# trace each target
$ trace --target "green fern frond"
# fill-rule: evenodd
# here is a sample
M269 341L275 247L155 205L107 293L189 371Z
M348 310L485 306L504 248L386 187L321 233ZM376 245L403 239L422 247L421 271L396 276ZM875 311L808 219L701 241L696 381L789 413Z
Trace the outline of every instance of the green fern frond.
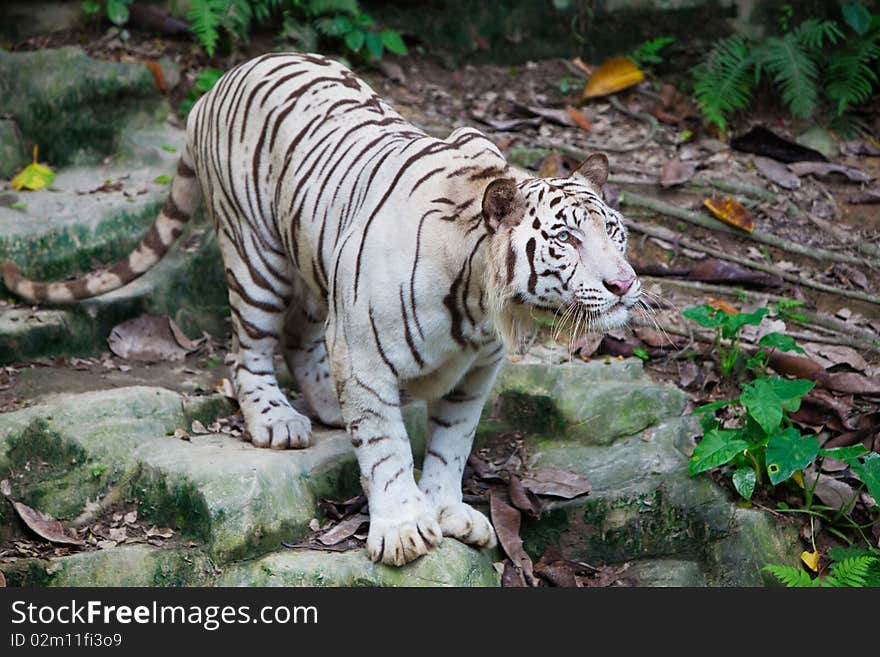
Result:
M719 41L709 54L706 62L694 71L695 80L694 93L701 110L708 121L717 124L722 130L726 130L726 116L749 105L754 82L752 71L754 63L748 42L741 36L735 35Z
M193 32L209 56L213 56L219 37L219 28L228 3L222 0L192 0L188 16Z
M251 0L250 4L253 16L256 21L261 23L266 21L276 13L280 11L285 0Z
M833 44L839 39L843 39L844 35L835 21L830 20L808 19L801 23L793 33L793 37L796 41L807 49L816 50L821 49L826 42Z
M833 563L831 567L832 574L825 578L828 584L835 587L856 587L861 588L867 585L868 572L876 561L876 557L864 555L862 556L851 557L839 562Z
M842 115L850 107L861 104L870 99L874 85L880 83L876 69L876 61L880 59L880 32L872 35L849 40L845 48L831 54L828 62L827 75L828 82L827 91L828 97L836 103L837 116Z
M811 588L820 586L819 581L812 579L809 574L802 569L786 565L774 565L766 565L763 570L769 572L787 587L791 588L795 587L800 588Z
M783 101L795 116L808 119L816 109L819 93L819 69L811 55L798 39L796 33L790 33L780 37L769 37L761 47L756 49L754 55L761 71L766 70L779 88Z

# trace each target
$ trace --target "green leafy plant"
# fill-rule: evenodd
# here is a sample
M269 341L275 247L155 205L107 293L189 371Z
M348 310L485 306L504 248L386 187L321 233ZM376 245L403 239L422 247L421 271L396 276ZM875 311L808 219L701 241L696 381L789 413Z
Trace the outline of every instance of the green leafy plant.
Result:
M850 108L868 101L873 89L880 83L875 66L880 57L880 17L873 15L860 2L847 2L841 8L846 31L836 20L806 19L790 30L790 15L781 23L782 34L768 37L760 41L736 35L721 40L714 45L704 62L694 70L694 94L706 120L726 130L728 116L749 106L754 92L764 80L777 90L783 102L795 117L808 118L815 116L822 107L830 107L833 114L840 117Z
M357 0L192 0L189 16L194 34L208 55L213 56L223 34L235 40L246 41L254 22L264 22L273 16L281 14L283 27L279 38L293 43L303 50L312 51L317 50L322 40L339 43L348 52L356 54L363 52L369 57L380 59L386 50L401 55L407 55L407 48L399 32L392 29L380 29L372 18L360 10Z
M187 97L182 103L180 107L181 114L185 117L188 115L196 101L205 93L211 89L223 75L223 71L213 68L205 68L197 76L194 85L190 90Z
M675 37L662 36L649 40L645 41L636 48L628 57L640 68L644 68L648 65L653 64L659 64L663 62L663 58L660 53L667 46L675 42Z
M116 26L120 27L127 23L129 16L129 6L134 0L105 0L102 2L99 0L84 0L81 5L83 11L88 17L93 18L99 16L103 5L106 18Z
M741 357L740 338L741 330L746 326L758 326L769 313L768 308L759 308L751 313L730 314L720 309L707 305L702 305L689 308L682 312L683 317L693 320L702 327L715 329L716 333L716 348L719 354L719 362L721 373L725 376L730 374Z
M830 574L813 577L805 570L791 566L771 564L764 567L765 571L770 573L781 583L787 587L806 588L829 587L835 588L848 587L880 587L880 550L872 549L868 550L853 548L833 548L829 555L831 559Z

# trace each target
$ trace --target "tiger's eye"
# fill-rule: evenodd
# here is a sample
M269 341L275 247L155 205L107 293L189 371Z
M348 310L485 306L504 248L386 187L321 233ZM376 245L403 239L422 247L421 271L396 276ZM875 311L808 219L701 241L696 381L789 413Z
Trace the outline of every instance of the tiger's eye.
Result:
M570 237L570 236L569 232L565 231L559 232L556 236L558 240L563 241L568 241Z

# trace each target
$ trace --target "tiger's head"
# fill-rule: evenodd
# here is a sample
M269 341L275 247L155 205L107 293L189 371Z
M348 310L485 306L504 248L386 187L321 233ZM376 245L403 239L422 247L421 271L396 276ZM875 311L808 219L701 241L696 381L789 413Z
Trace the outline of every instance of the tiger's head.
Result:
M509 345L515 345L541 315L555 317L563 324L570 322L571 330L604 332L626 324L633 306L640 300L641 285L632 267L626 260L627 236L621 215L604 202L601 190L608 178L608 159L603 153L590 155L568 178L495 179L485 190L482 203L483 216L494 231L490 244L487 289L489 302L497 329Z

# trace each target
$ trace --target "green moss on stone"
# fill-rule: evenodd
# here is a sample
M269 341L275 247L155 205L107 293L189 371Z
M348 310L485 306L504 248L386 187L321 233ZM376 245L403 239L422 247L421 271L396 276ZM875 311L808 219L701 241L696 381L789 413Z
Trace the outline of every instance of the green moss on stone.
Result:
M545 395L537 395L517 390L504 390L500 396L500 414L508 424L524 431L539 433L563 433L568 423L565 417L558 408L556 402L552 397Z
M190 482L180 478L169 479L164 474L144 467L132 480L130 486L130 497L136 501L141 516L157 524L173 527L191 536L206 541L210 540L212 523L211 515L203 497L197 488Z

